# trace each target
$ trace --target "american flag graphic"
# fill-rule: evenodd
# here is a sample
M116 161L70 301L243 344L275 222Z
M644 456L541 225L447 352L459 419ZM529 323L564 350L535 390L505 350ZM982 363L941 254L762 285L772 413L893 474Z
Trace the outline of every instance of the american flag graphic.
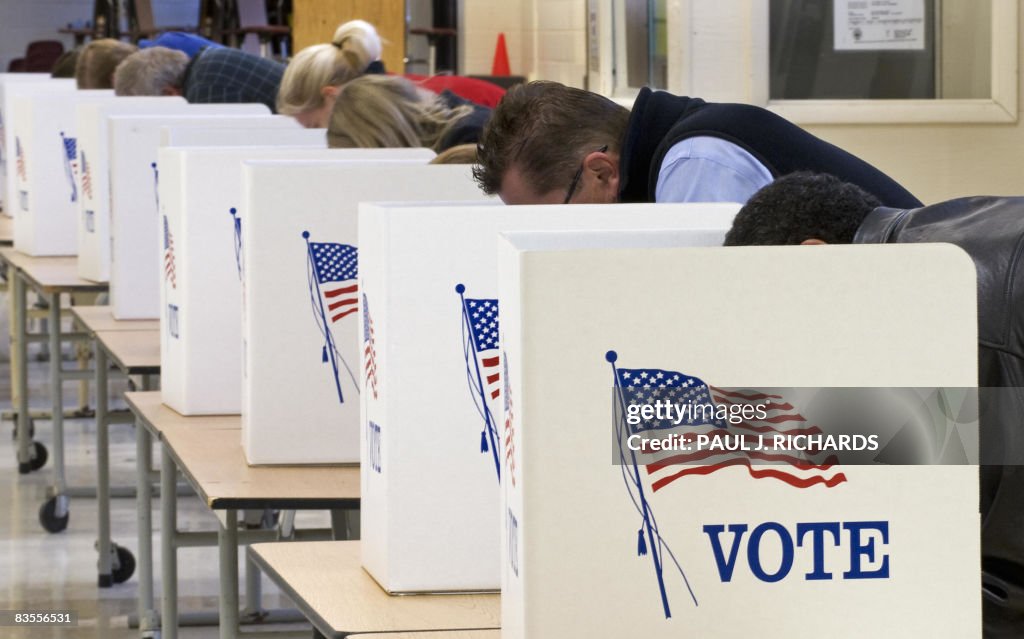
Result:
M818 426L809 426L803 416L781 396L750 390L717 388L697 378L671 370L617 368L617 381L624 405L647 405L664 399L676 406L705 405L728 407L734 404L764 406L766 417L734 423L721 419L704 420L702 411L692 411L677 425L671 420L664 421L650 420L629 428L634 432L672 428L684 428L687 435L708 435L712 440L728 435L751 435L751 447L757 447L757 436L812 434L821 434ZM675 452L644 466L651 483L652 491L656 492L683 477L708 475L732 466L745 467L752 478L780 480L796 488L808 488L819 484L830 488L846 481L845 474L833 470L836 461L833 456L817 462L805 456L796 456L782 452L705 449Z
M65 173L70 186L70 202L77 202L77 176L78 168L77 139L74 137L65 137L64 132L60 132L64 154L63 155Z
M84 196L90 200L93 199L93 195L90 166L87 160L86 154L84 149L80 149L79 151L81 166L81 183Z
M499 348L499 333L498 300L494 299L474 299L466 298L465 303L473 347L481 367L481 371L483 375L484 389L491 399L497 399L501 393L501 377Z
M502 385L501 362L499 347L499 312L497 299L469 298L464 296L465 286L460 283L455 288L460 297L463 344L463 355L467 380L474 405L484 423L480 438L480 453L491 452L497 474L500 480L501 463L498 450L498 423L490 403L501 396Z
M370 390L374 399L378 399L377 382L377 366L375 342L374 327L365 292L362 297L363 301L363 333L364 355L365 367L364 365L365 382L364 387Z
M356 247L337 243L309 243L309 249L313 265L313 272L326 305L326 311L331 323L336 322L345 317L356 312L358 308L358 253Z
M25 155L20 141L20 137L16 136L15 139L15 148L16 170L18 178L23 182L27 182L27 175Z
M165 281L169 282L172 289L176 289L176 271L174 245L173 237L169 228L169 224L167 216L163 216L164 273L165 277Z
M306 242L308 287L314 318L324 342L321 358L324 363L330 363L340 403L345 403L340 379L342 367L347 372L357 392L359 385L355 375L338 349L331 328L338 321L357 312L359 300L358 269L358 248L347 244L310 242L310 232L304 231L302 235Z
M679 575L694 605L698 605L698 600L682 566L662 534L648 494L656 492L683 477L708 475L732 466L742 466L755 479L776 479L796 488L804 489L819 485L830 488L847 481L842 472L833 471L834 459L818 463L808 460L805 453L798 457L768 450L746 450L724 451L691 445L692 450L670 451L663 457L651 463L638 463L636 451L627 447L628 436L645 431L679 428L687 436L707 435L711 440L728 434L773 435L818 434L821 430L808 424L798 411L781 396L752 390L742 390L714 387L695 377L677 371L654 368L618 368L616 351L608 351L604 357L612 366L617 414L618 461L625 487L640 519L637 535L637 555L651 557L665 618L672 617L664 568ZM629 405L653 405L657 402L678 407L709 405L715 410L683 411L683 418L677 426L674 419L650 420L631 426L626 419ZM765 406L764 417L731 424L717 409L737 404Z
M504 367L503 374L505 380L504 395L504 453L506 473L506 478L510 481L513 488L516 484L516 469L514 436L515 432L514 423L514 408L508 375L507 357L506 359L503 352Z

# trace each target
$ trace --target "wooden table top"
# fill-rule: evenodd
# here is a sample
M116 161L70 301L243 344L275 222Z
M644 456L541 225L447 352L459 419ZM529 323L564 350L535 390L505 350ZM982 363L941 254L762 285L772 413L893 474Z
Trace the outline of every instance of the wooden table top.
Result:
M89 334L94 334L99 331L144 330L160 330L160 320L118 320L113 317L110 306L76 306L71 308L72 314Z
M108 290L108 284L89 281L78 277L76 256L51 257L33 257L10 248L0 249L0 258L21 272L33 288L44 294L74 292L102 292Z
M107 353L116 366L129 375L156 374L160 372L160 331L152 330L106 330L96 331L94 335L97 342Z
M229 430L240 431L241 425L240 415L207 416L193 417L184 416L165 405L162 401L162 395L160 391L138 391L125 393L125 398L131 409L139 418L155 438L162 439L162 429L178 427L183 428L198 425L205 430Z
M359 541L327 541L319 542L262 543L250 546L250 555L263 570L294 602L319 631L328 637L345 637L365 633L452 630L474 630L480 634L452 634L451 639L497 639L498 635L482 632L500 627L500 594L485 594L389 595L361 567ZM417 635L417 639L437 639L443 635Z
M337 509L358 507L360 496L359 467L354 465L309 466L250 466L246 461L241 442L241 416L183 416L161 404L160 391L125 393L128 404L150 432L159 437L186 478L210 509L274 508L289 509Z
M0 215L0 246L9 246L13 245L14 230L13 225L13 218L4 215Z

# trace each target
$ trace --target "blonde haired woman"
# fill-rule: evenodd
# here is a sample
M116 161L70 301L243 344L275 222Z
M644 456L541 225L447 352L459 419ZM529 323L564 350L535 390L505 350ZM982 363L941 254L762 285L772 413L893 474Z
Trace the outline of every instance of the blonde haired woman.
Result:
M284 73L277 99L277 112L293 116L305 127L325 127L339 90L342 85L368 72L382 72L383 68L379 62L382 46L381 40L374 26L362 20L354 20L338 26L331 43L310 46L300 51L288 65Z
M491 113L490 109L472 104L447 91L439 95L421 88L411 81L398 76L366 75L343 85L337 95L328 127L328 145L333 148L357 147L362 148L387 147L428 147L439 153L458 145L476 143Z

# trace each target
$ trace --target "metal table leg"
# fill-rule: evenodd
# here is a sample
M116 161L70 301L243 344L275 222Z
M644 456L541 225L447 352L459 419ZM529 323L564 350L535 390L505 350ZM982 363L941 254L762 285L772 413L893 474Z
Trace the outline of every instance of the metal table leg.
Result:
M219 516L220 525L218 533L220 576L220 630L219 635L221 639L234 639L238 636L239 626L238 561L238 522L236 510L230 509L224 512L222 521Z
M161 620L161 634L163 639L177 639L178 621L177 580L177 563L175 537L177 533L176 522L176 485L177 469L166 445L161 445L161 491L160 495L161 511L161 539L163 602Z
M152 450L150 434L140 422L136 419L137 493L138 557L139 582L138 599L139 628L143 637L151 637L160 626L154 602L153 585L152 528L150 478L149 474L152 463Z
M98 553L98 584L102 589L113 586L111 551L110 510L109 449L109 426L107 418L108 408L108 362L106 353L97 340L95 344L95 360L96 404L95 417L97 440L97 489L98 535L97 547Z
M53 466L55 477L54 483L51 487L51 496L41 507L39 515L41 525L49 532L56 533L65 529L70 516L65 471L63 417L63 403L61 341L60 292L49 295L49 313L50 386L52 399L51 417L53 426Z
M17 457L19 473L26 474L31 470L32 444L29 428L30 423L27 375L26 307L27 303L26 286L21 274L12 267L8 267L13 289L13 299L12 322L14 326L14 342L12 350L12 374L15 380L14 389L17 414L17 434L18 444Z
M267 612L262 607L262 576L259 568L246 552L245 567L245 606L240 615L241 624L252 623L259 623L266 618Z

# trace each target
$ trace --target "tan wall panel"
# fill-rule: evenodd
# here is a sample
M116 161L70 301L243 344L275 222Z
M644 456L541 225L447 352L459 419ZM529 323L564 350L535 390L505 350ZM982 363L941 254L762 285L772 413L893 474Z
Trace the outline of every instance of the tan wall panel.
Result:
M338 25L351 19L363 19L374 25L384 41L382 59L388 71L400 73L404 72L405 42L406 25L404 0L294 0L293 27L294 50L298 51L310 45L329 42Z

